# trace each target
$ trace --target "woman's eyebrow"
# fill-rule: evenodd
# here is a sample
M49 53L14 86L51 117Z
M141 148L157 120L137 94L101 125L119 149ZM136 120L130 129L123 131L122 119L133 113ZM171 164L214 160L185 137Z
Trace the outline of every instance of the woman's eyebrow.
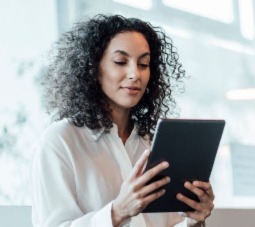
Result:
M147 57L147 55L150 59L150 53L148 52L146 52L140 56L139 55L139 59L142 58Z
M125 56L129 57L130 55L126 52L122 50L117 50L113 52L115 53L119 53ZM150 57L150 53L148 52L143 53L140 57L139 55L139 59L147 56Z
M130 55L126 52L122 50L117 50L113 52L115 53L119 53L126 56L128 56Z

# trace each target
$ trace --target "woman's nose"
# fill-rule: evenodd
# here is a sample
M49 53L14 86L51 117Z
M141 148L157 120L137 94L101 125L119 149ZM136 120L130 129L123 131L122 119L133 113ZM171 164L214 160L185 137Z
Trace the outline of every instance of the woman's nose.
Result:
M132 69L131 67L128 73L128 79L137 80L138 80L140 76L139 71L137 66L133 66Z

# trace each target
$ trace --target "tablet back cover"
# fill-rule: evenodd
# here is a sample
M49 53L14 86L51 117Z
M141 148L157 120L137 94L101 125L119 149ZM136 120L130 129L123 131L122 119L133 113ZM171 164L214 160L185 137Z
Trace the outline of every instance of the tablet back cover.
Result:
M187 205L176 199L176 194L181 193L194 200L199 201L196 195L184 188L184 182L187 181L191 182L195 180L208 181L210 176L216 155L222 134L225 123L225 120L195 120L173 119L160 119L157 125L153 142L152 143L152 152L148 161L145 171L165 160L171 165L152 180L156 180L166 176L170 176L171 182L165 186L166 192L163 196L148 205L143 212L166 212L189 211L194 210Z

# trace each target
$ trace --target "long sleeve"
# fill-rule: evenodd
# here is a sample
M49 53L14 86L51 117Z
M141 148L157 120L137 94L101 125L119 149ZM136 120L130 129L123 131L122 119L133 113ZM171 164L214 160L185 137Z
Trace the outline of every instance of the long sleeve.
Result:
M187 217L185 217L182 222L178 223L175 225L173 226L176 227L203 227L207 226L205 224L205 222L197 222L194 220ZM173 225L169 225L169 227L171 226Z
M205 227L206 225L205 221L201 222L196 222L195 220L188 218L186 218L187 222L187 226L190 227Z
M99 227L103 226L108 227L112 227L111 212L112 201L99 210L94 212L84 213L79 206L79 202L77 201L75 184L75 176L70 162L66 156L49 142L44 140L40 142L36 149L31 163L30 176L30 186L32 198L32 204L33 208L32 213L32 217L33 225L37 227L56 227L54 226L65 227L69 226L76 227Z
M174 212L172 213L168 213L167 216L167 227L206 227L205 222L197 222L194 220L190 218L186 217L182 215L182 212Z

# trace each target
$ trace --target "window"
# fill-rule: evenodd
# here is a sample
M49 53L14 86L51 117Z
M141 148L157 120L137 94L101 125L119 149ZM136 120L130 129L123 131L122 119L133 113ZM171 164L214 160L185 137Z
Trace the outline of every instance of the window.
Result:
M240 18L240 22L241 32L243 36L247 39L252 40L254 39L254 17L253 6L254 8L253 0L239 0L239 6Z
M233 9L232 0L227 0L221 1L223 0L163 0L163 4L167 6L182 10L188 12L204 17L219 21L226 23L230 23L234 20Z
M152 0L145 0L141 1L137 0L113 0L116 2L126 5L140 9L145 10L150 10L152 7Z

